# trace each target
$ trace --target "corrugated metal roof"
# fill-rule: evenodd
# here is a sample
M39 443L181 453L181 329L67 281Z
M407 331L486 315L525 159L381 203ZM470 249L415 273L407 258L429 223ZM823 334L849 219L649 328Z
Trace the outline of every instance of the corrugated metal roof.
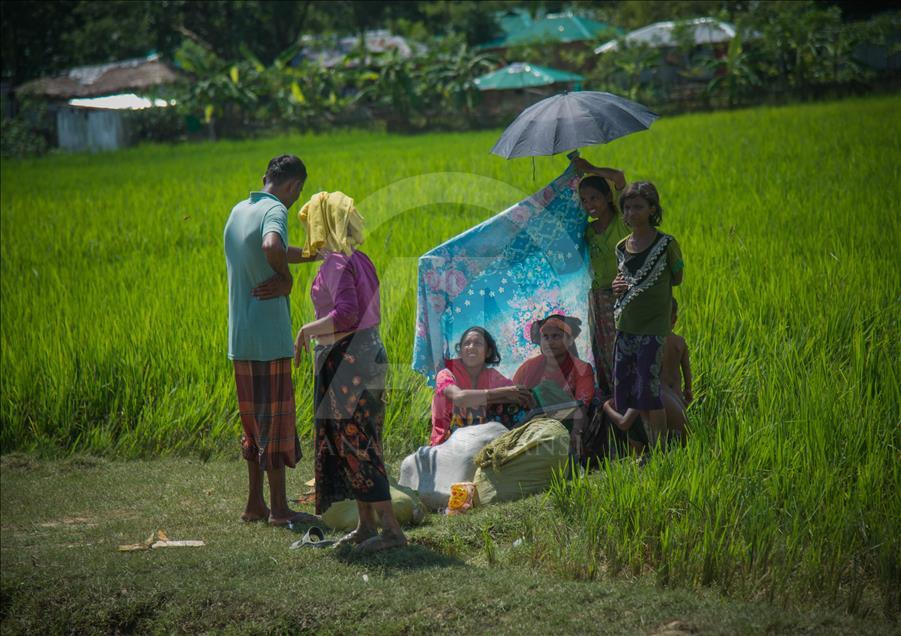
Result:
M724 42L730 41L736 34L736 27L730 23L721 21L711 17L700 18L678 21L663 21L654 23L630 32L623 39L627 44L657 47L673 47L677 45L676 33L679 28L685 29L691 36L695 45L700 45ZM596 54L604 53L617 50L618 44L617 40L611 40L594 49Z

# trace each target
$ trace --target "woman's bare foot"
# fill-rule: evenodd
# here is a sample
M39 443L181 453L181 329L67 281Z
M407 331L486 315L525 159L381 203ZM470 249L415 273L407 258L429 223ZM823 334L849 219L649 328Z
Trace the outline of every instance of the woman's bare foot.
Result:
M376 529L366 528L358 528L340 538L334 545L335 548L340 548L344 546L356 546L370 539L378 536Z
M384 532L380 535L374 536L358 544L353 550L354 554L368 554L386 550L405 546L407 542L405 535Z
M278 515L272 514L268 517L269 524L273 526L283 527L293 522L311 524L316 524L322 522L319 516L304 512L298 512L288 509L286 512Z
M263 508L260 510L256 510L246 509L244 513L241 516L241 521L249 523L263 521L268 519L271 511L267 508Z

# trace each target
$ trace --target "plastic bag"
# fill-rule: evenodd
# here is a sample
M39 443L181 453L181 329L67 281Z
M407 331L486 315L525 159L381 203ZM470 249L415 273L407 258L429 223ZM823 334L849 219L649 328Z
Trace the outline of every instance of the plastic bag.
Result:
M451 491L446 514L449 515L455 515L462 514L474 507L478 504L478 493L474 482L460 482L451 485Z
M426 511L414 490L397 485L393 482L389 484L393 511L401 526L420 524L425 515ZM331 528L338 530L354 530L358 524L357 502L352 499L346 499L332 504L321 516L322 521Z

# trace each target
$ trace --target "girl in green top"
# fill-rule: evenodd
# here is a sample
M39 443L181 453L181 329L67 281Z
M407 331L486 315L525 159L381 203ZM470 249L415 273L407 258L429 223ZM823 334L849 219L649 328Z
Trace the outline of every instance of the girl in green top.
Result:
M619 273L611 285L617 298L614 310L617 331L614 352L614 400L617 412L624 413L630 408L636 409L648 427L648 437L652 446L668 426L661 398L660 375L664 342L671 329L672 286L681 284L683 276L683 263L681 251L675 238L657 230L663 214L656 188L650 182L635 182L627 187L619 198L624 220L631 230L631 234L618 243L615 249Z
M589 313L588 320L598 387L604 396L612 395L615 330L613 311L615 299L612 289L612 283L617 273L615 250L617 243L629 233L614 201L626 186L625 174L617 169L596 167L584 159L578 158L573 161L575 168L584 175L579 183L578 191L582 207L589 218L585 233L585 240L588 247L592 273L592 284L589 294Z

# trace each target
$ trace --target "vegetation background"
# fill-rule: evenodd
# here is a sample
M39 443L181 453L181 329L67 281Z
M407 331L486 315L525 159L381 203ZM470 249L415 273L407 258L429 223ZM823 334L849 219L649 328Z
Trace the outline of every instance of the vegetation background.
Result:
M516 113L508 109L482 108L483 97L473 80L507 62L524 61L570 69L584 75L583 89L609 91L635 99L664 114L894 91L900 86L897 65L901 12L878 3L799 0L791 2L709 0L578 2L323 2L223 1L219 2L63 0L51 3L10 2L3 5L1 50L3 81L14 88L27 80L86 64L99 64L157 52L184 72L184 82L159 89L158 96L176 100L175 108L156 108L130 113L130 129L141 140L259 136L263 133L310 132L352 127L407 132L484 129L507 124ZM498 50L481 47L502 34L499 18L509 10L525 10L535 14L567 10L606 23L610 28L592 39L565 45L539 40ZM593 48L621 33L660 20L677 20L709 16L735 23L739 34L722 53L691 45L688 29L677 29L678 45L674 51L622 44L616 52L596 55ZM55 118L42 101L19 94L13 118L3 117L4 156L37 156L55 143ZM359 36L378 27L406 37L413 51L408 58L393 50L373 55L357 45L338 66L324 68L304 50L336 48L339 36Z
M899 546L899 401L896 249L900 226L890 202L899 200L899 139L898 98L894 97L795 107L767 108L660 119L650 130L586 152L593 163L621 167L631 179L652 179L661 190L666 214L663 229L681 239L687 264L679 329L692 347L697 401L690 411L693 437L687 449L657 459L640 472L628 464L614 465L591 479L557 483L548 497L550 518L530 530L535 560L569 576L591 579L605 574L654 572L662 584L713 586L739 597L830 599L848 610L898 612ZM538 158L534 181L528 161L505 161L486 153L499 131L407 137L373 133L347 133L183 146L150 145L113 154L2 162L0 291L2 295L0 449L49 456L77 453L125 458L236 456L237 422L231 369L225 356L226 296L221 233L229 208L258 185L267 158L285 151L301 153L311 170L306 192L341 189L355 197L371 230L364 246L382 272L383 334L392 362L385 440L393 463L427 440L429 389L409 367L414 329L416 258L426 250L493 214L555 177L564 167L559 158ZM295 374L299 428L307 446L311 437L311 366L307 358ZM315 267L299 266L292 301L295 328L312 314L307 292ZM303 242L299 222L291 223L292 241Z
M233 376L225 356L226 292L221 232L230 207L258 185L267 159L284 151L300 154L311 171L305 194L340 189L355 197L370 229L365 246L383 277L383 335L393 362L385 444L391 466L427 439L430 390L410 368L417 256L544 185L565 167L557 157L505 162L487 153L500 131L436 132L431 127L470 128L477 101L471 80L493 61L471 47L493 30L491 16L505 3L431 2L371 4L228 2L212 13L191 2L4 3L2 48L4 80L16 83L47 72L158 50L193 68L197 81L178 89L179 108L145 124L148 131L180 130L185 116L197 117L219 136L271 136L206 144L147 144L113 154L4 159L0 165L0 441L3 515L0 613L5 631L108 631L252 628L260 607L272 612L256 630L515 629L524 615L535 627L599 625L599 631L644 633L681 603L697 615L701 632L895 632L901 604L901 465L897 246L901 237L893 204L901 199L901 104L890 77L871 75L848 56L854 43L893 32L898 20L859 3L655 2L573 3L627 29L658 19L714 14L767 33L764 46L732 46L707 106L723 111L661 118L650 131L584 152L590 160L657 183L667 212L663 229L679 237L688 262L678 327L692 349L696 377L691 444L639 468L616 461L583 479L556 482L547 496L480 510L460 520L433 519L412 533L411 551L355 565L303 554L284 562L284 536L235 526L233 511L240 505ZM330 37L338 24L356 33L380 24L430 43L429 54L411 61L388 56L330 73L291 64L298 41L288 24ZM591 86L666 104L670 97L635 79L648 51L626 49L616 62L589 71ZM208 539L211 552L120 559L113 546L138 540L161 524ZM421 135L393 135L375 126L352 131L344 117L358 108L402 114ZM34 156L44 150L34 122L4 119L3 142ZM295 371L299 430L308 449L311 435L310 363ZM299 266L291 302L295 328L311 315L312 266ZM744 105L818 98L877 88L886 95L812 104L738 108ZM290 563L274 580L281 597L263 598L259 562ZM364 602L363 572L380 584L374 601ZM589 607L581 616L565 605L575 598ZM526 46L515 54L529 60L539 49ZM292 215L291 239L304 241ZM309 589L330 591L328 603Z

